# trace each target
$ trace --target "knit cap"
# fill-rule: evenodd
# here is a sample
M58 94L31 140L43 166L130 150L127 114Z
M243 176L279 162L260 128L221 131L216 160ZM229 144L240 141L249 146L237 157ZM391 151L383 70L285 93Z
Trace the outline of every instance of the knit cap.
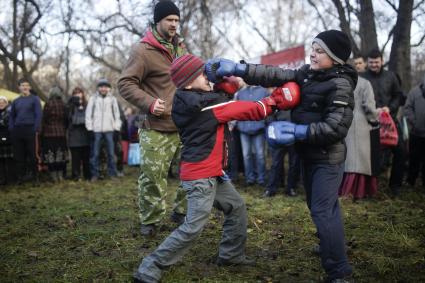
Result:
M111 88L111 84L109 82L106 78L103 78L99 79L97 83L97 87L106 86L110 88Z
M347 61L351 53L351 45L350 40L347 34L341 31L337 30L328 30L318 34L313 40L313 43L316 43L320 45L330 57L338 63L342 65Z
M159 1L154 8L154 22L155 24L162 20L164 18L170 15L176 15L180 18L180 12L178 7L171 1Z
M180 89L184 88L186 86L192 82L200 75L203 73L205 64L203 60L198 57L191 54L185 54L180 57L176 58L173 62L171 66L170 72L171 78L176 87Z

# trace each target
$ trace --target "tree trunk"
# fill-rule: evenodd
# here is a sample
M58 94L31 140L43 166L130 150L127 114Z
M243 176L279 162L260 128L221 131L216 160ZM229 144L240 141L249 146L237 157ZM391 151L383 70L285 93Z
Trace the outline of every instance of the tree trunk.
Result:
M394 30L393 40L391 48L389 63L389 70L390 70L396 73L400 76L402 83L402 89L406 91L410 90L411 86L411 64L410 59L411 47L410 49L412 15L413 11L413 0L400 0L399 5L397 19L396 24Z
M377 35L375 23L375 19L372 1L370 0L360 0L360 13L358 16L360 27L359 25L359 30L361 41L360 51L363 56L367 56L370 51L375 48L378 48Z

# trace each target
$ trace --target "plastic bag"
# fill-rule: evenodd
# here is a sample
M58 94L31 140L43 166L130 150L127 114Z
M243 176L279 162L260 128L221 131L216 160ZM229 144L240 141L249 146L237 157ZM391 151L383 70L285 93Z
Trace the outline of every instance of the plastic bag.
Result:
M132 166L136 166L140 164L140 150L139 143L130 143L128 153L128 165Z
M381 146L396 146L398 142L398 135L397 128L394 122L389 113L385 112L381 112L379 116L380 128L380 140Z

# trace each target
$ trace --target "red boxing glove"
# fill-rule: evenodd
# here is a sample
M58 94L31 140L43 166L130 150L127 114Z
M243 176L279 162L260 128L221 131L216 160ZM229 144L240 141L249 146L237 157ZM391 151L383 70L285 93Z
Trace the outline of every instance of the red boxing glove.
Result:
M219 82L215 83L213 88L215 92L222 91L229 95L233 95L238 91L240 86L237 78L233 76L229 77L223 77L223 79Z
M300 95L301 97L300 89L299 85L295 82L288 82L277 88L272 92L271 97L276 103L277 108L280 110L287 110L295 108L300 102Z

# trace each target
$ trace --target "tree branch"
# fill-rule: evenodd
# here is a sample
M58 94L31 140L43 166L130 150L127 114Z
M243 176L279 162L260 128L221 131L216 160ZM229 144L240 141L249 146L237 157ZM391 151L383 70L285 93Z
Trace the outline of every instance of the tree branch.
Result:
M322 23L323 26L325 30L328 30L328 27L325 20L322 16L322 14L318 9L316 5L313 0L308 0L308 2L314 9L319 18Z
M394 3L393 3L389 0L383 0L390 6L391 6L394 11L398 13L398 9L395 5Z
M411 47L416 47L421 46L425 39L425 33L418 42L419 43L413 44L412 43Z

